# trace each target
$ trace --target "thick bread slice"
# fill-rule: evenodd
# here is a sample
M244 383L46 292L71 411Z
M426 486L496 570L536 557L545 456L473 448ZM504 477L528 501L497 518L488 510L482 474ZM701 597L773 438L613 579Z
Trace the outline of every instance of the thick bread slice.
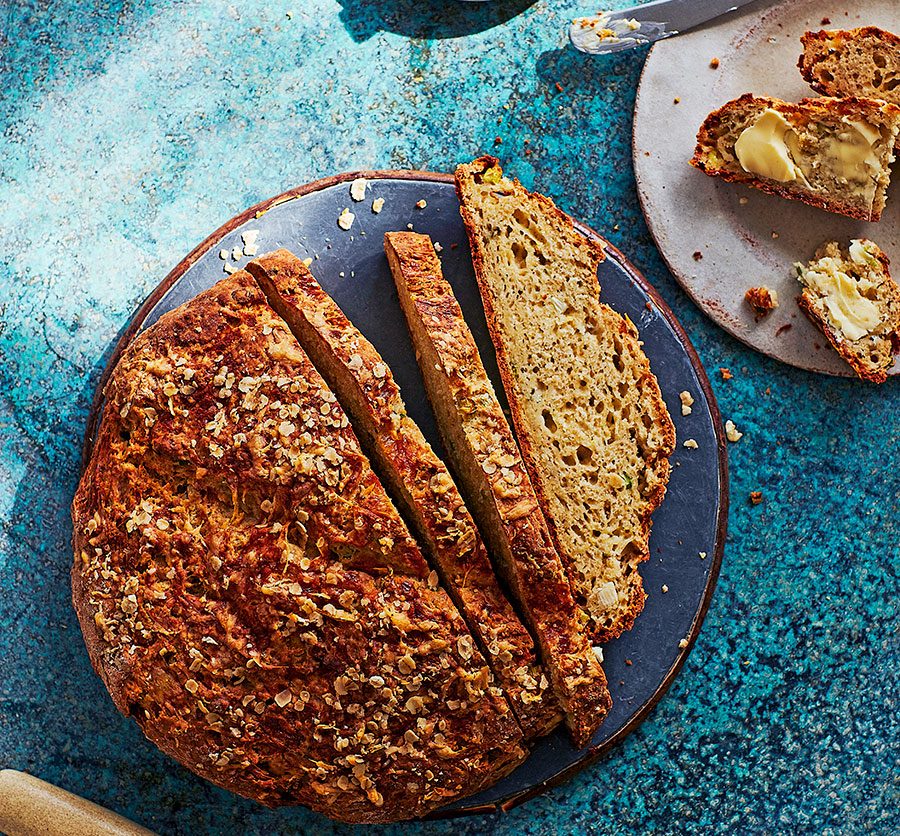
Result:
M544 196L527 192L518 182L505 179L495 158L486 157L457 169L457 186L487 320L523 458L546 515L555 546L565 564L578 599L587 612L594 641L607 641L631 627L646 599L637 565L648 557L651 514L664 498L674 440L673 425L633 324L599 301L597 266L604 256L601 248L574 229L573 221Z
M444 463L439 459L407 412L393 375L374 347L352 324L299 259L285 249L260 257L246 266L249 272L256 278L274 309L285 320L346 411L364 448L394 496L441 577L441 581L465 617L528 739L545 734L560 722L559 707L538 662L533 641L501 591L479 533Z
M894 146L900 131L900 107L879 100L862 98L835 98L805 99L794 105L776 98L756 97L748 93L724 105L706 118L697 135L697 144L691 164L711 176L742 183L772 194L806 203L828 211L867 221L879 221L885 204Z
M556 553L514 439L481 362L477 348L449 284L443 279L440 265L429 237L412 233L386 233L385 248L419 360L427 392L448 451L467 500L500 570L537 640L556 694L564 709L572 738L578 747L586 746L611 706L605 675L582 627L583 615L574 602L562 563Z
M833 241L822 246L808 265L797 264L798 276L803 288L798 300L801 309L825 334L832 345L862 379L877 383L886 382L888 370L894 365L894 356L900 348L900 288L890 275L888 258L874 242L864 239L855 239L846 250Z
M868 26L849 30L824 30L804 33L801 38L803 52L798 63L801 74L814 90L826 96L860 96L882 100L900 106L900 36L874 26Z
M491 783L523 759L520 731L461 617L429 567L363 455L342 408L249 274L241 271L162 318L133 342L112 373L98 439L73 503L74 540L73 597L91 658L119 710L135 719L155 745L210 781L267 805L304 804L344 822L384 822L418 816Z

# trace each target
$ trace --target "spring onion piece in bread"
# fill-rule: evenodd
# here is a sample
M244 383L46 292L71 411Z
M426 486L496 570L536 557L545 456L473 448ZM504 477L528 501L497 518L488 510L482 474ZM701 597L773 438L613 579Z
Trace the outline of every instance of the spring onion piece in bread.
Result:
M806 99L796 104L746 94L711 113L701 126L691 164L711 176L742 183L779 196L800 201L832 212L867 221L878 221L884 208L895 142L900 131L900 107L874 99L852 98Z
M848 30L827 30L805 33L801 39L804 51L799 60L799 69L804 79L818 92L827 96L867 96L900 105L900 36L874 26L869 26Z
M894 355L900 346L900 288L890 276L888 259L877 245L867 239L857 239L844 250L835 241L824 244L809 265L797 264L798 277L803 287L798 301L802 310L825 334L838 353L848 362L859 377L877 383L883 383L894 362Z

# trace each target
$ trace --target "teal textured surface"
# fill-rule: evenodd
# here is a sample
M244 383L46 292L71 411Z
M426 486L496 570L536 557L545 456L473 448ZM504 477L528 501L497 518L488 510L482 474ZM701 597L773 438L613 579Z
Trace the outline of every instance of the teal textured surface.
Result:
M566 0L511 0L480 6L421 0L300 0L293 6L256 2L16 0L0 9L0 252L0 723L0 765L23 769L105 804L163 834L341 832L345 829L303 810L268 811L213 788L156 751L114 707L90 667L69 599L69 504L78 477L81 439L93 390L109 349L134 308L187 251L238 210L286 188L343 170L393 167L441 170L491 149L527 184L539 188L620 247L666 298L688 331L711 375L720 407L746 435L731 447L731 532L717 592L704 629L681 675L646 723L598 765L504 817L396 827L394 832L677 833L709 828L715 832L890 833L900 828L897 781L900 565L900 395L894 381L880 388L798 372L754 354L704 320L662 266L640 214L630 166L631 109L643 54L591 58L566 49L563 28L573 8ZM762 505L746 502L753 490L764 492ZM721 380L719 366L731 368L734 379Z

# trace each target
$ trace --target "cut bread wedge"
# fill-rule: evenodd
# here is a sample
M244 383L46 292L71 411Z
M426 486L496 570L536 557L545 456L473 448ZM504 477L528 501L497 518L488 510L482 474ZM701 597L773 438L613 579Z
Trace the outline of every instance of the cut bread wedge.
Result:
M862 98L833 98L805 99L797 104L746 94L711 113L700 128L691 164L709 175L736 182L829 211L865 221L878 221L884 209L895 145L900 129L900 107L879 100Z
M561 721L560 709L537 659L533 640L502 593L480 536L450 474L408 414L393 375L373 345L352 324L297 257L284 249L256 259L245 268L257 279L270 304L285 321L350 416L351 422L367 454L399 505L476 638L528 740L546 733Z
M826 96L863 96L886 101L900 106L900 36L874 26L868 26L849 30L824 30L804 33L801 39L803 51L798 63L801 74L814 90Z
M385 235L385 249L416 350L427 391L450 458L468 502L497 565L538 642L553 688L565 711L567 724L576 746L586 746L611 706L605 675L583 628L583 616L573 598L563 566L554 548L546 524L514 440L478 354L477 348L449 284L445 281L432 242L427 236L398 232Z
M674 443L673 425L633 324L599 301L597 268L605 253L598 245L575 230L572 220L544 196L529 193L516 181L505 178L496 159L487 156L457 169L457 189L471 246L475 270L502 379L525 464L544 511L555 546L565 565L579 602L588 613L593 641L606 642L631 627L646 598L637 565L648 557L651 515L664 497Z
M819 249L814 260L805 265L797 263L798 279L804 287L797 301L810 320L822 330L834 348L850 365L860 378L877 383L885 382L888 370L894 365L894 356L900 348L900 288L890 275L888 258L877 245L867 239L856 239L845 250L836 242L828 242Z

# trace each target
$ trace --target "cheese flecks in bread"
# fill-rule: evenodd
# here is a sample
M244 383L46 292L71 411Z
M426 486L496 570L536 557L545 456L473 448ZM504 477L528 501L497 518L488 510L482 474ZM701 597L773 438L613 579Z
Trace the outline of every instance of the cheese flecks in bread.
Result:
M341 406L248 273L240 271L159 320L129 346L111 376L97 442L73 502L74 541L73 598L91 658L119 710L136 720L146 736L165 752L213 783L268 805L303 804L345 822L382 822L417 816L493 782L524 758L519 729L466 625L426 562L362 452Z
M711 113L701 126L691 164L710 175L745 184L786 198L798 200L823 209L863 220L878 220L884 208L894 147L900 128L900 107L880 101L862 98L830 99L805 99L797 104L746 94Z
M890 276L888 259L877 245L867 239L855 239L845 250L836 242L825 243L807 265L796 264L797 274L803 288L798 301L804 312L825 334L834 347L861 378L878 383L884 382L900 343L900 288Z
M440 262L429 237L412 233L386 233L385 248L434 413L461 488L498 568L536 638L556 695L566 714L566 721L575 745L585 747L611 707L606 678L582 626L582 615L575 601L511 432L483 366L473 338L448 282L443 278Z
M601 248L576 231L572 221L547 198L527 192L517 181L506 179L496 159L487 156L457 169L457 189L471 246L478 284L523 459L576 595L589 617L588 628L596 642L608 641L631 627L646 599L637 565L649 556L650 517L665 495L675 430L633 323L600 302L597 268L604 256Z
M480 535L450 474L408 414L393 375L373 345L359 332L301 262L288 251L282 250L263 256L247 265L248 271L256 278L274 309L282 316L348 413L356 433L438 571L444 585L466 619L528 740L550 731L560 720L559 708L536 656L533 641L501 591Z
M801 38L803 49L798 65L803 78L818 92L827 96L865 96L900 105L900 37L877 27L868 26L847 30L826 30L805 33Z

